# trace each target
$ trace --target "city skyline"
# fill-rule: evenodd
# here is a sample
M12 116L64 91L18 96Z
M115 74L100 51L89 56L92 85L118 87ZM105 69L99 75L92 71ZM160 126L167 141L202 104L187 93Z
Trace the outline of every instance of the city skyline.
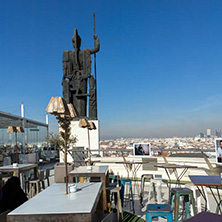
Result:
M222 32L220 28L222 21L222 5L220 1L199 1L183 0L179 2L175 0L170 1L141 1L137 2L121 1L104 2L99 0L93 1L66 1L66 3L56 0L52 3L48 0L43 2L22 0L16 1L2 2L0 10L0 22L1 26L0 45L1 57L0 61L1 85L0 110L20 115L20 109L19 105L23 100L25 107L25 116L45 123L45 110L51 96L62 96L62 54L64 50L72 50L72 34L76 27L82 39L82 48L93 48L93 11L96 15L96 32L99 37L101 45L100 51L97 55L98 97L98 115L100 122L100 131L101 139L110 138L133 137L155 137L194 136L211 128L213 134L216 129L221 129L222 123L222 95L220 84L222 76ZM49 116L50 131L57 132L58 128L55 117Z

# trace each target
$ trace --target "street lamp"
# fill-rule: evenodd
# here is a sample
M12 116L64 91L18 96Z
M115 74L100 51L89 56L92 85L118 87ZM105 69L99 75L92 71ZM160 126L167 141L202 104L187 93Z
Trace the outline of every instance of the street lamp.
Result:
M64 135L63 140L64 138L64 154L65 170L66 194L68 194L68 177L67 158L67 142L69 130L69 128L71 121L74 117L77 117L77 115L74 108L72 104L67 104L65 100L61 97L52 97L46 109L46 112L56 116L56 119L58 119L58 122L63 131L62 130L61 135Z

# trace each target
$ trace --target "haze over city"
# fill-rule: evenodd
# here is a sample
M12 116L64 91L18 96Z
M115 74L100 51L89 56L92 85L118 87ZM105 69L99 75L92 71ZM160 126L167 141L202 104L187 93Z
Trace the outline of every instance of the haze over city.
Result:
M72 50L72 41L73 31L76 27L82 39L82 48L93 48L93 11L96 15L96 32L100 40L101 48L97 55L98 112L101 139L128 137L150 137L195 136L201 132L206 133L207 128L213 131L222 128L222 93L221 89L222 69L222 13L222 1L161 0L137 1L113 1L105 2L100 0L90 1L52 1L47 0L43 2L22 0L18 1L1 1L0 14L1 33L0 38L0 61L1 85L0 110L20 115L20 105L23 100L25 107L25 116L45 123L45 109L52 96L62 96L62 55L64 50ZM53 116L49 116L50 131L58 132L58 124Z

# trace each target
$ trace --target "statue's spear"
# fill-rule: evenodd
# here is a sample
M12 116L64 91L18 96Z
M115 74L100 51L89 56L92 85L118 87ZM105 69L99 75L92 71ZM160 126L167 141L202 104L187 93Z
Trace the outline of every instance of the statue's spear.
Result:
M96 53L94 53L94 69L95 83L95 96L97 102L97 82L96 67ZM93 32L95 35L95 11L93 14ZM95 38L94 41L94 47L95 49L96 42Z

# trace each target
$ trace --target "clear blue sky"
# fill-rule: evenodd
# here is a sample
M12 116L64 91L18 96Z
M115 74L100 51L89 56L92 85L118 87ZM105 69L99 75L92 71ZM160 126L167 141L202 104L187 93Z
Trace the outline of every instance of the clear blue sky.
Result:
M77 28L82 40L82 48L93 48L93 12L96 12L96 32L100 39L101 49L97 56L98 107L101 138L140 137L194 136L201 132L206 133L206 129L222 129L222 1L218 0L166 0L122 1L118 0L106 1L101 0L89 1L59 1L15 0L5 1L1 0L0 15L0 73L1 77L0 86L0 110L20 115L19 104L23 101L25 105L25 117L45 122L45 109L52 96L62 96L61 80L62 76L62 54L64 50L72 50L72 37L74 28ZM57 128L55 118L50 116L50 130Z

